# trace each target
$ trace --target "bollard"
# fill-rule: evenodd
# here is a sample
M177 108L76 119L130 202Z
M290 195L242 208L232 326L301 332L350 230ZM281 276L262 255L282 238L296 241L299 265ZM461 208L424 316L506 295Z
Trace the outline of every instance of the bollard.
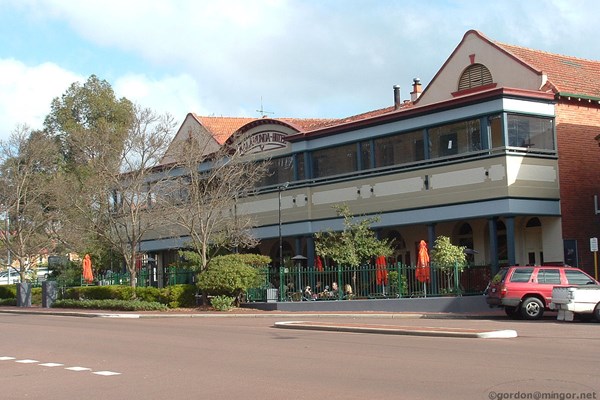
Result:
M32 287L30 283L26 282L17 283L17 307L31 307L31 295Z
M42 284L42 308L50 308L54 302L57 298L58 288L56 281L43 281Z

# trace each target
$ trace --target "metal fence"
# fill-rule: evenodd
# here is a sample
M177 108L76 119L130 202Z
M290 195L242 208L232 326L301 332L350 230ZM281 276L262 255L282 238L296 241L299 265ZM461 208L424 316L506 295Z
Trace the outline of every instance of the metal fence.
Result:
M442 270L434 265L430 268L430 281L425 283L418 281L416 275L416 267L399 263L379 267L368 265L355 268L326 266L319 270L298 265L278 269L266 267L261 276L261 286L246 290L246 302L274 302L367 299L401 298L473 295L482 294L491 278L491 269L489 265L471 265L461 271L456 267ZM136 287L164 287L177 284L195 284L195 272L180 268L167 267L158 275L154 269L140 268L136 278ZM93 283L84 283L82 276L75 282L60 282L60 286L111 285L131 285L129 272L123 273L108 272L96 275ZM42 282L31 282L36 287Z
M186 269L174 267L166 267L159 273L157 269L142 268L137 272L136 283L136 287L147 287L151 286L158 287L164 287L179 284L195 284L195 272ZM87 285L130 285L131 279L129 272L121 273L109 272L98 274L95 278L94 283ZM81 277L81 286L86 284Z
M380 267L368 265L356 268L338 267L325 267L321 270L303 267L298 265L277 270L271 268L263 275L263 286L247 290L247 301L253 302L266 301L306 301L392 298L482 294L490 279L490 265L472 265L460 271L458 267L443 269L432 266L430 270L430 281L425 283L418 281L416 277L416 267L399 263Z

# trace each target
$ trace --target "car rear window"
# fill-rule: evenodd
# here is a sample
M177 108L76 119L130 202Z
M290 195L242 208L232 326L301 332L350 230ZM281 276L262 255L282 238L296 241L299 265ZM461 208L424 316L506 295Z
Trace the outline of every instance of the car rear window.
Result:
M510 282L529 282L530 279L534 269L532 268L515 268L510 279Z
M595 282L594 281L581 271L575 270L565 270L565 274L566 276L568 284L581 285L591 284Z
M506 268L501 268L497 274L493 277L492 282L496 284L503 282L506 276L508 269Z
M540 269L538 272L537 279L538 283L543 284L560 284L561 282L560 275L560 271L557 269Z

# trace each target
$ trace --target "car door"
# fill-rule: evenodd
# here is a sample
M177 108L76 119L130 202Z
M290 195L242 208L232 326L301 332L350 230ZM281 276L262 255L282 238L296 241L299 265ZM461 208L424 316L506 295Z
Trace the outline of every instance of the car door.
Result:
M553 287L562 285L561 279L560 270L559 268L541 268L538 270L537 277L538 291L545 299L545 305L549 304L551 300Z

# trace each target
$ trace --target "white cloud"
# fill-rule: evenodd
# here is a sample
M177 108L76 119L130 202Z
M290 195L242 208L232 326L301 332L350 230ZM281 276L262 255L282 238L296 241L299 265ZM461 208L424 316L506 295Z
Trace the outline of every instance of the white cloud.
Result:
M124 97L144 107L148 107L160 114L169 113L177 120L181 122L187 113L192 112L200 114L207 114L208 112L201 104L198 98L198 92L197 83L191 76L184 74L176 76L169 76L159 80L151 79L144 75L138 74L128 74L117 79L112 85L117 97Z
M33 18L42 26L60 25L70 36L83 40L80 46L92 54L101 53L101 57L86 65L84 56L70 62L78 72L62 71L72 76L65 82L58 79L39 82L46 87L37 89L51 95L38 97L43 106L37 114L43 118L52 98L63 93L79 74L94 74L109 81L116 93L161 113L168 112L181 121L188 112L209 115L256 116L262 96L266 110L275 112L274 117L344 117L393 104L393 85L400 84L403 99L407 99L413 77L420 77L425 86L458 44L467 30L478 29L492 40L598 60L600 41L592 40L600 3L596 0L580 0L575 8L570 1L554 0L545 2L513 0L486 3L482 8L480 1L429 1L315 0L176 0L93 0L85 1L39 0L16 2L28 18ZM0 111L0 126L5 127L8 116L18 115L4 107ZM32 124L29 113L16 120ZM10 88L15 93L17 85L26 84L27 79L21 79ZM1 105L5 104L6 94L1 92ZM60 54L53 54L56 63L60 63Z
M45 63L34 66L28 66L21 62L11 59L0 59L0 139L4 139L19 125L25 124L34 129L42 128L44 118L49 112L52 99L63 94L73 82L83 81L82 77L70 71L65 70L52 63Z

